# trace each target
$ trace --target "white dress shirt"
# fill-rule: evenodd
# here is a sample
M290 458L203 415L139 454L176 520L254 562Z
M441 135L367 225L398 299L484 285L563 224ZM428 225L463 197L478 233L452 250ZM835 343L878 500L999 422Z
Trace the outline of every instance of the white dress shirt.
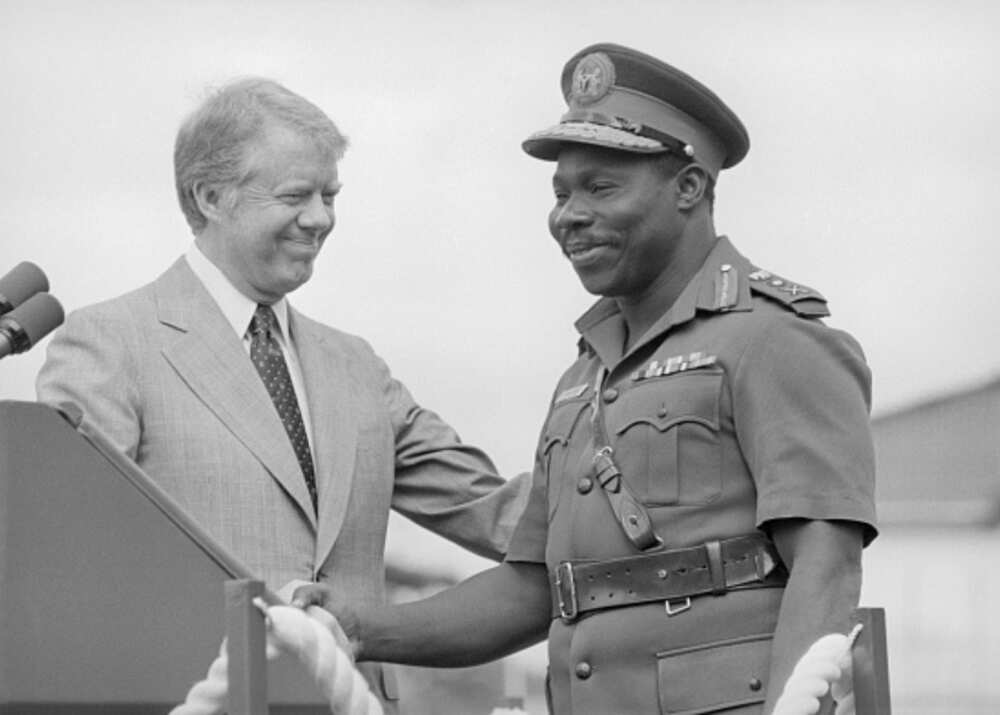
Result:
M245 351L249 356L250 348L249 324L256 310L257 303L239 291L216 265L203 254L197 244L193 243L185 255L185 259L196 276L202 283L242 342ZM288 318L288 301L284 297L271 306L276 316L281 331L277 338L287 365L309 442L314 464L316 459L311 421L301 368L294 346L294 337L290 334Z

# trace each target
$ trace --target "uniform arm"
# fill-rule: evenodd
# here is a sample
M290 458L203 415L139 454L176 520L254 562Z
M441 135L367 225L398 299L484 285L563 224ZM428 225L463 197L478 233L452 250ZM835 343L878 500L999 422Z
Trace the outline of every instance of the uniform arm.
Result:
M852 611L858 604L861 582L861 562L863 526L854 522L794 519L771 522L771 532L776 546L789 571L789 580L784 593L774 638L769 690L763 713L771 713L797 661L817 639L830 633L845 633L849 630Z
M815 640L831 632L846 632L860 592L862 546L875 536L874 493L874 456L869 423L870 375L859 346L850 336L814 321L783 315L759 330L741 360L734 389L735 419L741 447L757 486L757 526L771 535L789 573L775 632L769 690L764 713L770 713L796 662Z
M359 660L370 660L436 667L462 667L494 660L538 642L545 637L550 621L551 606L546 568L540 564L507 562L483 572L430 598L406 604L359 611L356 652Z

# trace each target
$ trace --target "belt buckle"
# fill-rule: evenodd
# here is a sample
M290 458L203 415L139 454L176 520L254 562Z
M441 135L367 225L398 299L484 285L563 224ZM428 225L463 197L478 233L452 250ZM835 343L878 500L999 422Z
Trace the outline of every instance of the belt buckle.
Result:
M555 582L560 617L567 622L571 622L577 618L578 612L575 583L572 563L568 561L561 561L556 569Z

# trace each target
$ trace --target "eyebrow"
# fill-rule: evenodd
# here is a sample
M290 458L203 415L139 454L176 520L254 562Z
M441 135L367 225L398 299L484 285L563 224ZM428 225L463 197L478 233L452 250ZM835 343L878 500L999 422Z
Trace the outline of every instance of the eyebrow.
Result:
M305 188L312 188L315 184L307 179L290 179L280 183L276 186L276 190L280 191L299 190ZM330 184L324 184L320 190L325 193L330 191L339 192L343 186L343 182L337 181Z
M626 173L616 167L600 166L598 167L586 167L578 171L573 172L568 178L565 174L560 174L557 169L552 178L553 185L560 183L566 183L572 180L583 182L599 176L620 180L624 180Z

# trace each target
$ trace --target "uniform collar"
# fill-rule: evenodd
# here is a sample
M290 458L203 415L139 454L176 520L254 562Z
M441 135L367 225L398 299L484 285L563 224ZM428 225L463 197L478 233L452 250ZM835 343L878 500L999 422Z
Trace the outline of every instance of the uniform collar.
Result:
M195 276L200 280L240 339L243 339L256 309L257 303L239 291L229 280L221 270L204 255L195 242L185 254L185 258ZM284 340L289 334L288 301L283 297L271 306L276 316L282 335L279 339Z
M753 269L749 261L738 252L727 237L720 236L705 261L675 301L631 349L629 354L658 338L667 331L694 318L698 311L717 313L752 310L752 304L748 275ZM581 350L589 350L596 354L605 365L613 366L628 355L624 351L626 327L616 301L606 297L597 301L575 324L582 337L580 342Z

